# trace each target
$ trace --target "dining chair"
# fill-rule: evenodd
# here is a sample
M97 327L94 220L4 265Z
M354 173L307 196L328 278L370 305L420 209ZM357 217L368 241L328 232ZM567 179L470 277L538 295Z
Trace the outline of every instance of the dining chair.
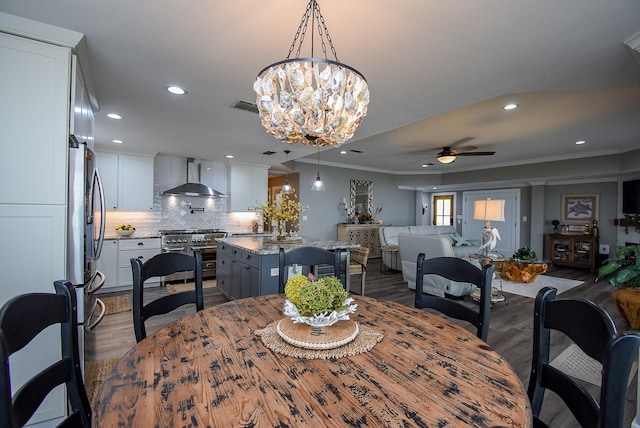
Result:
M420 253L417 258L415 300L415 307L420 309L425 308L434 309L450 317L466 321L475 326L477 330L477 337L485 341L487 340L489 325L491 297L491 287L493 275L495 268L493 264L484 264L480 269L464 259L453 257L440 257L425 259L425 253ZM428 274L437 275L456 282L470 283L480 288L479 307L477 311L455 300L423 293L423 276Z
M315 266L326 265L332 266L334 271L334 276L341 279L341 250L336 248L335 252L316 247L306 246L285 251L282 246L279 251L279 293L284 293L285 286L287 279L287 267L291 265L299 265L308 266L310 269ZM341 281L346 289L345 283Z
M61 280L54 283L55 293L28 293L16 296L7 301L0 310L0 427L22 427L30 420L49 393L60 385L66 385L66 401L69 413L59 426L80 427L90 427L92 416L91 408L83 382L79 352L76 291L70 282ZM59 325L61 334L61 358L28 379L19 389L12 385L12 377L10 371L10 356L21 350L44 330L55 325ZM51 352L57 352L54 346ZM12 389L17 391L12 395Z
M350 256L349 271L349 275L360 275L361 285L361 291L360 293L363 297L365 294L365 285L367 262L368 262L369 248L365 247L357 247L349 249Z
M540 419L540 415L546 390L553 391L565 404L582 427L618 428L623 426L625 399L631 367L636 360L640 337L636 334L617 334L616 326L607 312L599 306L590 301L574 298L556 299L557 290L552 287L545 287L538 292L534 306L534 325L532 365L528 387L528 395L531 403L535 426L544 427L549 426ZM563 339L565 335L587 355L603 365L599 402L584 384L561 369L550 365L551 331L554 331L553 337Z
M184 305L194 303L197 311L204 309L202 261L202 253L195 250L193 256L180 253L161 253L156 255L144 262L137 258L130 258L133 274L132 307L135 336L138 343L146 337L145 322L151 317L168 313ZM194 289L173 294L166 295L145 304L144 295L144 282L150 278L164 276L183 271L195 271Z

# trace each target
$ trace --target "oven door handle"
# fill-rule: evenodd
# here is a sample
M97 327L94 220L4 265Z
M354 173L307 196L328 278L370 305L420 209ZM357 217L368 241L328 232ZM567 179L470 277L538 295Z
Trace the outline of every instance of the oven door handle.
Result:
M192 250L202 250L217 249L217 246L191 246Z
M185 247L179 247L177 248L163 248L162 251L163 252L167 253L172 252L183 252L185 251Z

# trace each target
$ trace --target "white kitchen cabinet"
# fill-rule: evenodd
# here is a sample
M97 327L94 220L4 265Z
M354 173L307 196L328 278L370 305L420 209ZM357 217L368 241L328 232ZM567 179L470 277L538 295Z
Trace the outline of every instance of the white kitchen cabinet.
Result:
M140 211L153 209L153 186L154 160L153 156L100 151L96 153L96 162L101 175L104 186L105 198L105 204L108 210L133 210Z
M11 250L3 249L0 261L3 283L0 289L0 306L15 295L31 292L54 292L53 281L67 278L67 174L71 80L71 49L5 33L0 29L0 80L3 86L0 102L0 233L7 242L12 242ZM32 375L55 361L60 349L60 329L49 328L10 359L14 392ZM40 405L29 423L55 425L53 421L66 415L64 388L56 388Z
M263 166L236 164L232 164L229 170L229 199L228 211L249 211L249 207L253 207L257 205L263 204L267 201L268 187L268 176L267 167Z
M131 287L133 282L132 277L132 270L130 261L131 257L140 259L144 262L162 251L160 250L161 242L160 238L143 238L141 239L121 239L118 243L118 287ZM153 285L155 281L146 281L145 286ZM157 282L161 281L159 277Z
M11 35L0 32L0 80L3 86L0 102L0 177L0 203L21 204L65 204L67 191L66 184L66 163L68 148L68 123L70 88L71 53L69 49Z
M72 78L71 97L73 109L70 113L70 134L75 136L80 143L85 142L90 149L94 151L94 113L92 108L88 91L85 85L82 70L75 54L72 58Z
M105 200L105 206L107 210L114 210L118 209L118 153L112 152L108 152L96 151L96 165L99 171L102 180Z
M100 257L97 262L97 269L105 275L105 282L100 291L107 291L109 288L118 287L118 239L105 239L103 243L102 252Z
M140 258L143 262L160 253L161 249L160 238L145 238L135 239L127 238L125 239L108 239L104 241L102 253L97 265L99 270L105 274L105 283L98 293L107 293L115 291L130 291L132 286L132 270L130 262L130 258ZM147 281L146 286L150 286L159 285L160 278L156 281Z

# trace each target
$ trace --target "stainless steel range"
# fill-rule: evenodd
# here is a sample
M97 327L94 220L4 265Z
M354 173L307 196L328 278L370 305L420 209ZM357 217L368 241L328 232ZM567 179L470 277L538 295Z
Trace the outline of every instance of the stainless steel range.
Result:
M226 236L226 232L216 229L186 229L184 230L160 230L161 240L161 252L177 252L192 255L194 250L201 250L203 262L203 278L216 277L216 269L217 239L222 238ZM194 277L192 272L184 272L169 276L164 278L164 281L187 279Z

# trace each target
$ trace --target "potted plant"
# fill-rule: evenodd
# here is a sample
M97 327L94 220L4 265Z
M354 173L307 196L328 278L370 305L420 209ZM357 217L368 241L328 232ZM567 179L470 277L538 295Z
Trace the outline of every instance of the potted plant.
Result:
M554 233L558 233L558 226L560 225L560 221L556 219L554 219L553 221L552 219L553 231Z
M607 260L598 270L596 281L603 278L608 278L609 283L618 289L613 292L612 297L620 313L633 329L640 329L640 264L636 256L640 251L640 245L634 245L630 246L618 246L616 252L616 258Z
M317 278L310 273L309 276L297 275L289 278L285 286L285 299L284 314L291 317L294 323L303 323L315 327L330 326L341 320L349 320L349 314L354 313L358 305L352 304L353 299L349 297L347 292L338 278L331 276Z
M512 256L512 260L519 261L535 263L538 260L535 251L534 251L527 247L520 247Z
M365 211L365 212L360 213L359 218L359 222L362 224L368 224L372 222L373 221L373 217L371 214L371 213Z

